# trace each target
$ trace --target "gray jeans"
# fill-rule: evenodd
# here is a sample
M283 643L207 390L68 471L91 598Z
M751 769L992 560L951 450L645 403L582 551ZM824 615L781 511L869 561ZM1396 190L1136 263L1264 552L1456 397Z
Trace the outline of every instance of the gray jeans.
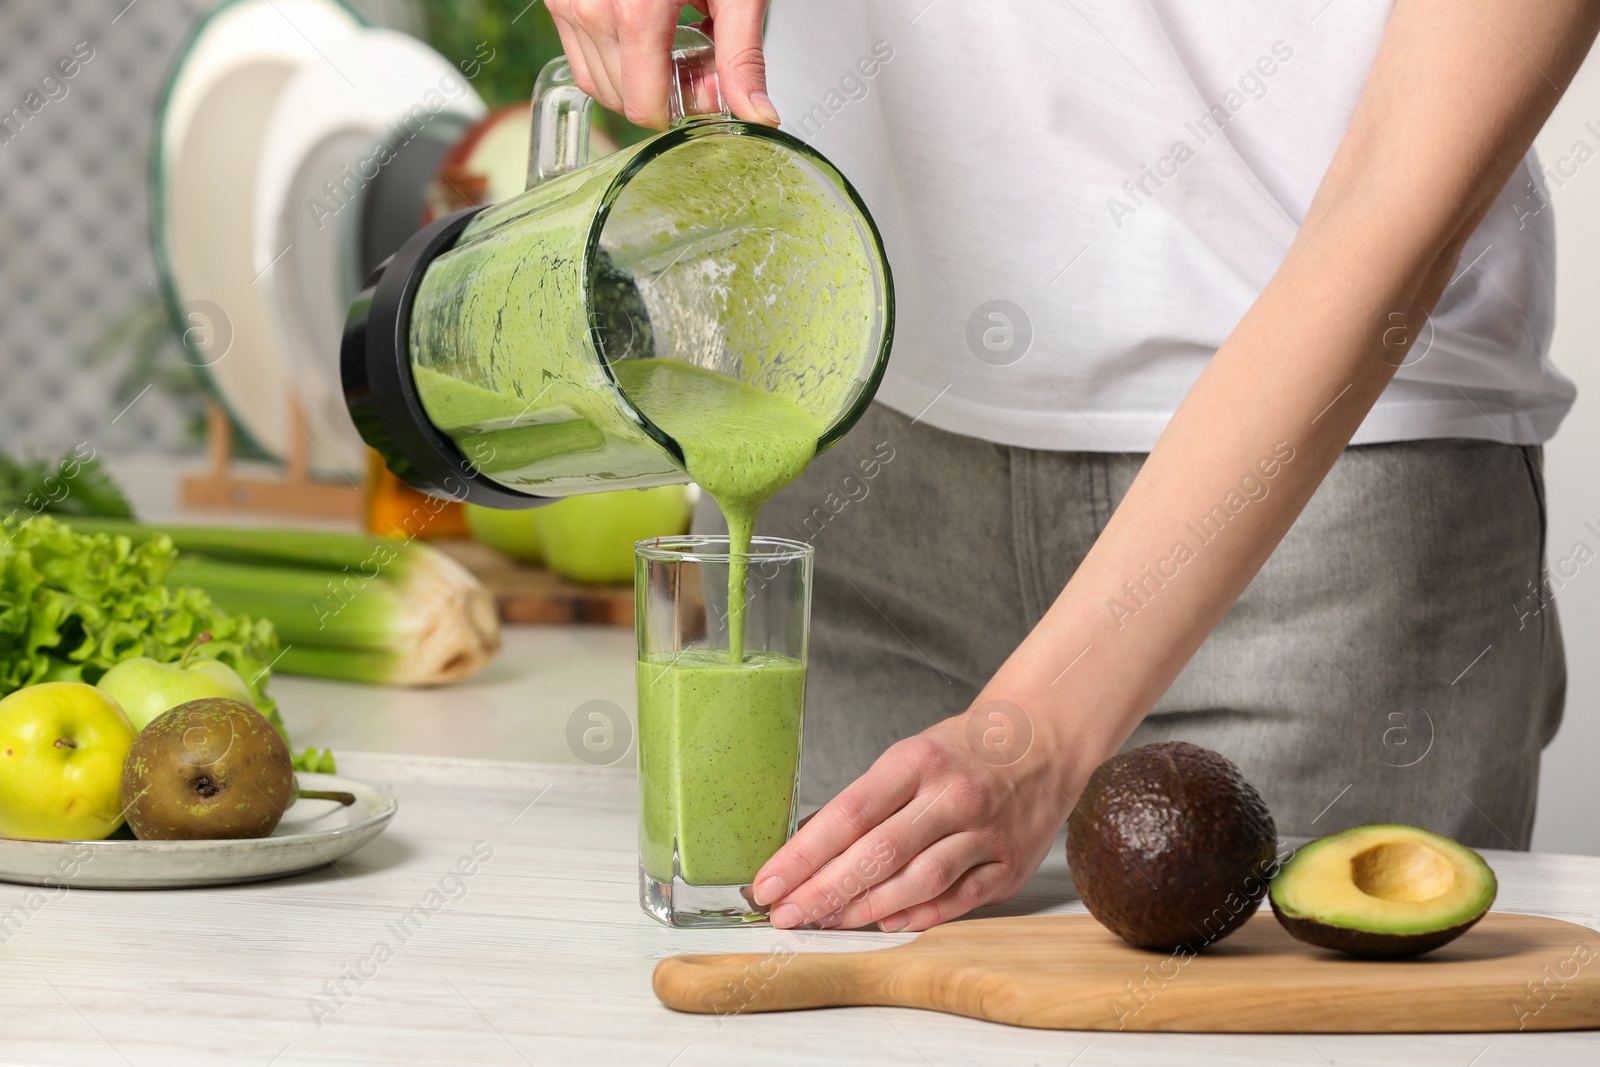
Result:
M1545 521L1539 449L1452 438L1347 448L1278 549L1127 744L1182 738L1219 751L1238 764L1268 802L1281 834L1313 836L1368 822L1410 822L1480 847L1527 847L1532 831L1540 754L1560 724L1566 672L1557 618L1540 585ZM875 403L854 431L763 510L759 532L807 540L816 546L813 629L802 776L802 801L820 804L865 770L887 746L963 709L1040 618L1086 554L1135 477L1143 456L1018 449L939 431ZM696 519L701 529L721 526L707 502Z

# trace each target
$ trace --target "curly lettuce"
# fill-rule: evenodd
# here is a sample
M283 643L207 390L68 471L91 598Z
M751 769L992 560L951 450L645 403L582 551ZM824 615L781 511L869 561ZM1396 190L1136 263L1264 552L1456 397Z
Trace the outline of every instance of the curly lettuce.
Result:
M224 613L204 591L190 587L168 588L162 581L177 559L176 549L164 534L136 544L125 536L76 533L67 525L43 515L0 526L0 698L25 685L43 681L80 681L94 684L113 664L141 655L164 663L178 659L199 633L209 630L213 637L193 654L218 659L236 671L251 689L256 708L284 733L276 703L265 691L280 645L271 621Z

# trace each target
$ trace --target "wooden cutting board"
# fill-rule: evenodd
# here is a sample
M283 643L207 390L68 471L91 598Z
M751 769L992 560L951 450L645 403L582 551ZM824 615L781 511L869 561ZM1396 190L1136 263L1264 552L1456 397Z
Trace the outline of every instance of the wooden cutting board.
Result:
M468 539L441 539L429 542L458 561L482 581L495 597L502 624L575 623L632 626L634 619L634 590L631 582L617 585L586 585L565 580L547 568L519 562L494 549Z
M946 923L901 946L868 952L798 953L781 948L765 954L670 957L657 964L653 989L664 1005L681 1011L716 1014L864 1005L924 1008L1021 1026L1055 1029L1204 1032L1436 1032L1586 1029L1600 1027L1600 933L1583 926L1538 916L1493 912L1454 943L1412 961L1357 960L1294 941L1266 909L1202 955L1185 957L1133 949L1085 915L993 918Z

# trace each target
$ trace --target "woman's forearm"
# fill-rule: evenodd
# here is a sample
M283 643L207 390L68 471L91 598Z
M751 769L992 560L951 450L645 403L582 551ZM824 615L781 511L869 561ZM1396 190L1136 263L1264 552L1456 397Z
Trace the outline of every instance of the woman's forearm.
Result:
M1600 5L1574 0L1529 9L1510 0L1464 4L1401 0L1349 129L1279 270L1213 358L1170 422L1106 529L1045 617L997 675L980 700L1007 699L1025 708L1067 769L1072 797L1096 763L1125 740L1258 571L1297 517L1398 368L1450 278L1461 248L1523 155L1593 40Z

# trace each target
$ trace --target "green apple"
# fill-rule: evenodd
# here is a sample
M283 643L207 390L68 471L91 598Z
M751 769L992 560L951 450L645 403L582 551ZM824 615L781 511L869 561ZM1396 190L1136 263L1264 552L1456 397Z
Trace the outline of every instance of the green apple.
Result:
M650 537L679 535L687 531L691 509L686 485L672 485L643 490L625 490L572 496L532 510L547 564L555 572L574 581L589 583L616 583L632 581L635 542Z
M0 701L0 834L11 837L68 840L101 840L117 830L124 823L120 794L123 765L136 731L116 702L94 686L77 682L45 682L19 689Z
M524 562L537 563L543 559L534 509L503 510L467 503L463 506L467 523L475 540Z
M211 698L223 698L254 706L254 698L249 688L236 672L218 660L193 656L195 649L212 638L209 632L202 632L175 664L164 664L147 657L135 657L116 664L103 675L96 685L121 706L137 733L167 710L192 700Z

